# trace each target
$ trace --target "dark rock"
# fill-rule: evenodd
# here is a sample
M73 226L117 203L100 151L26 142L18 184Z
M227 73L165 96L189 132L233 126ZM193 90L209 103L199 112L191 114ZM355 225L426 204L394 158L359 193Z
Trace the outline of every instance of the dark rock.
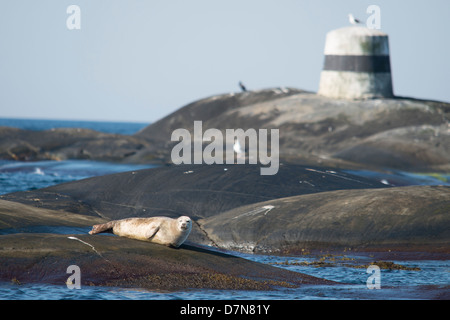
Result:
M156 152L170 161L170 151L176 143L170 141L172 131L183 127L192 133L194 120L202 120L203 131L209 128L217 128L223 132L228 128L241 128L245 130L251 128L280 129L280 158L299 163L337 165L361 165L367 167L371 166L380 168L391 167L406 170L448 170L450 163L450 137L449 122L450 107L448 103L407 98L360 100L339 100L323 97L313 93L288 88L283 91L279 89L270 89L234 94L218 95L193 102L145 128L134 136L150 141L150 146L141 150L134 156L138 158Z
M355 162L400 169L405 168L414 168L417 170L427 171L433 168L438 171L446 171L449 164L449 160L447 150L450 150L450 137L448 133L449 128L448 125L435 126L427 125L403 127L385 131L371 136L363 140L359 143L346 149L337 152L333 157Z
M258 165L239 165L190 165L170 166L115 174L81 180L37 190L15 193L1 196L0 198L50 209L56 209L114 220L129 217L168 216L173 218L183 215L190 216L194 221L248 204L297 195L342 189L365 188L383 188L387 186L379 182L354 176L341 172L328 170L323 168L307 167L291 164L281 165L278 174L270 176L261 176ZM189 239L197 242L210 243L195 223Z
M59 210L40 208L33 205L26 205L21 203L2 200L0 200L0 234L3 234L1 230L20 228L24 228L38 226L51 226L55 227L59 226L70 227L79 227L88 226L94 223L102 223L106 221L99 217L90 216L79 214L75 214ZM32 200L38 205L39 199L36 198Z
M171 149L177 142L170 141L174 129L183 128L193 132L194 121L201 119L204 131L211 127L224 131L228 129L280 129L280 158L293 162L312 165L381 167L427 171L433 170L448 171L450 167L450 134L449 125L450 103L399 97L391 99L356 100L339 100L327 98L313 93L291 88L274 88L262 90L218 95L198 100L183 107L152 124L132 136L106 134L84 129L58 129L39 132L0 127L0 157L5 159L26 160L51 159L86 159L157 163L171 162Z
M86 234L59 234L50 230L58 230L58 225L71 226L88 226L103 220L95 217L37 208L13 202L0 201L0 243L0 281L19 283L43 283L64 285L69 276L66 269L73 264L80 268L82 285L100 285L145 288L155 290L182 290L197 288L251 290L271 290L277 287L294 287L304 284L333 284L333 282L298 273L284 270L193 245L183 244L179 249L175 249L151 243L114 236L102 235L93 236ZM10 231L12 227L36 226L49 223L50 233L19 232Z
M450 244L450 187L426 186L412 186L383 189L342 190L288 197L244 206L213 216L199 220L199 224L217 246L228 249L258 252L273 252L290 253L313 249L339 249L350 248L358 250L372 250L382 248L386 250L439 252L450 253L449 242Z
M88 129L66 128L61 128L42 131L24 130L14 128L0 127L0 158L13 160L30 161L51 159L52 160L79 159L89 159L107 161L124 161L141 149L148 145L146 141L132 136L103 133Z
M274 101L283 97L288 97L297 94L307 92L302 90L291 88L284 93L278 89L272 89L238 93L233 93L213 96L198 100L188 104L138 132L135 136L145 139L151 142L150 149L164 149L173 144L170 140L173 130L180 128L185 128L192 132L194 121L203 121L204 129L211 128L223 129L226 128L260 128L255 121L259 120L247 118L243 119L238 119L235 117L230 118L229 113L255 104Z
M141 241L110 236L71 235L81 241L70 239L66 235L32 234L13 234L0 236L3 245L0 251L0 281L11 281L15 279L21 283L30 283L34 282L63 285L69 276L66 271L71 264L80 267L82 285L101 285L145 288L155 290L185 290L195 288L249 290L272 290L276 287L294 287L304 284L333 284L333 282L302 274L288 271L229 255L185 244L178 249L174 249Z
M190 288L252 289L270 289L276 286L294 286L305 283L327 284L332 282L252 262L191 244L214 244L222 248L260 252L294 253L306 249L352 248L358 250L397 249L449 253L449 188L426 186L391 188L378 182L343 173L338 168L392 168L420 171L448 171L450 167L450 136L449 123L450 103L403 98L357 101L335 100L291 88L279 88L214 96L191 103L131 136L107 134L85 129L58 129L39 132L0 127L0 158L19 160L64 159L88 159L127 162L170 162L171 149L177 142L170 141L173 130L184 127L192 132L194 121L203 120L203 129L216 128L223 132L228 128L279 129L281 166L276 176L260 176L260 165L169 165L164 167L97 177L37 190L0 195L0 281L65 283L67 266L74 264L81 268L83 285L107 285L141 287L160 290L174 290ZM86 234L92 224L128 217L189 215L196 222L187 243L175 249L135 240L105 235L90 236Z

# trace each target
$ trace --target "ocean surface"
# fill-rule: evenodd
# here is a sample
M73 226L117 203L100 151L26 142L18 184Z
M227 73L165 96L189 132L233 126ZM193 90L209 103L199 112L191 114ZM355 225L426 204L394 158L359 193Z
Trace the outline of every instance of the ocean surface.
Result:
M370 276L365 268L354 268L358 265L369 265L374 259L367 255L351 253L328 257L312 255L285 257L228 252L243 258L343 283L337 286L315 286L311 285L288 289L283 288L270 291L202 290L190 290L168 293L134 289L83 286L79 289L68 289L66 285L0 283L0 300L32 300L36 299L49 300L69 299L126 300L158 299L163 300L179 299L200 300L287 300L384 299L450 299L450 260L425 260L391 261L409 268L417 268L421 270L394 270L380 269L380 289L369 289L367 282ZM0 194L41 188L61 183L95 176L155 167L151 165L138 165L118 164L84 160L21 162L0 160ZM0 119L0 126L4 125L33 130L43 130L60 127L82 127L110 133L133 134L147 125L142 123L123 123L101 122L44 120ZM412 185L450 185L450 175L397 172L382 173L367 171L349 171L350 173L376 179L386 184L399 186ZM67 234L86 233L83 228L62 228L59 232ZM319 267L314 262L321 258L333 262ZM50 232L44 228L39 232Z
M28 130L46 130L60 128L82 128L91 129L106 133L112 133L128 135L135 133L149 125L149 123L144 123L112 122L90 121L55 120L45 119L34 120L26 119L0 118L0 126L5 126L18 128Z

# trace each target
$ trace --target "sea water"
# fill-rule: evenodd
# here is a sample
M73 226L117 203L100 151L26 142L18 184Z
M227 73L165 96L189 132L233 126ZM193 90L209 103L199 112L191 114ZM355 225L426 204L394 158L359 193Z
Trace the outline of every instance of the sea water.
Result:
M130 135L135 133L149 125L149 123L127 122L113 122L91 121L56 120L44 119L24 119L4 118L0 118L0 126L4 126L13 127L26 130L33 130L37 131L54 129L59 128L79 128L90 129L106 133Z
M342 283L338 286L306 285L296 288L277 288L271 291L219 290L189 290L173 292L156 292L140 289L83 286L79 289L69 289L65 284L57 285L29 283L20 284L9 282L0 283L0 299L9 300L60 299L131 300L152 299L169 300L174 299L207 300L267 300L366 299L450 299L450 260L440 260L392 261L398 264L413 268L420 268L420 271L402 270L381 270L381 289L369 289L366 283L369 276L364 268L355 268L343 263L334 263L327 266L302 265L301 262L316 262L319 256L309 255L286 257L228 252L246 259ZM84 160L21 162L0 160L0 194L34 189L95 176L154 167L151 165L140 165L118 164ZM18 127L35 130L44 130L56 127L80 127L113 133L132 134L143 128L145 124L134 124L118 123L23 120L12 121L8 118L7 124L14 124ZM379 173L368 171L353 171L350 173L376 179L390 185L449 185L449 176L413 174L401 172ZM47 230L44 225L38 230L29 227L18 230L3 230L0 234L15 232L56 232L64 234L85 234L88 230L84 228L52 228ZM355 264L367 264L374 260L367 256L354 254L340 257L349 259Z
M83 179L91 177L128 171L152 168L156 165L134 164L124 164L105 162L86 160L75 160L55 161L51 160L31 162L20 162L8 160L0 160L0 194L12 193L12 192L38 189L66 182Z

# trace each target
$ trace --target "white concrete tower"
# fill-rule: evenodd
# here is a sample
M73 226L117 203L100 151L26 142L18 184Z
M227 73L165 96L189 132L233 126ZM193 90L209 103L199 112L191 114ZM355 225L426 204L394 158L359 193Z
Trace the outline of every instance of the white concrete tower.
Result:
M390 62L388 35L380 31L360 26L351 26L330 31L327 35L324 53L325 55L325 61L321 76L318 94L333 98L356 99L388 98L393 96L393 92Z

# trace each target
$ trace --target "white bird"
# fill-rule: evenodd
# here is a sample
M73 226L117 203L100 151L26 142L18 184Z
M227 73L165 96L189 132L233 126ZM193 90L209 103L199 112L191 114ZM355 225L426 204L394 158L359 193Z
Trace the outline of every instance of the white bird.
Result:
M244 151L241 148L241 146L239 140L235 138L235 141L233 147L234 151L238 154L240 154Z
M355 18L351 13L349 15L348 13L349 21L350 23L355 25L358 24L362 23L359 19Z

